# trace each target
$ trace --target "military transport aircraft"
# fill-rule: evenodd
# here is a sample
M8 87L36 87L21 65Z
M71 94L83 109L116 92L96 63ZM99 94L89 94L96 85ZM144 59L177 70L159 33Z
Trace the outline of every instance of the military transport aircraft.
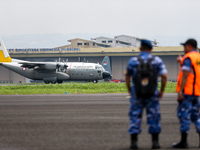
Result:
M63 83L63 81L71 80L76 81L92 81L96 84L99 80L107 78L112 76L111 75L110 62L109 57L105 56L103 60L102 65L94 63L76 62L33 62L20 60L16 59L12 59L9 54L1 38L0 39L0 65L13 71L21 75L30 79L37 80L43 80L46 84L53 83L51 84L59 83Z

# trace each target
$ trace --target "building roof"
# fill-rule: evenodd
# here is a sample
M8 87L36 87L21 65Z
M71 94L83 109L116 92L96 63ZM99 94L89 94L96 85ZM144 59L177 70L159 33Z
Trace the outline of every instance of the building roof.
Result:
M115 38L123 36L136 38L140 39L140 38L132 36L126 35L118 35L113 37Z
M103 36L99 36L101 37L91 38L91 40L104 39L110 39L114 40L114 38L105 37Z
M140 40L144 38L133 37L135 36L123 35L119 35L114 37L116 39L118 37L124 36L125 37L129 37L136 38ZM160 42L149 40L150 41L154 43L158 43Z
M74 41L76 40L83 41L87 41L92 42L94 41L83 39L79 38L75 38L73 39L69 39L68 42Z

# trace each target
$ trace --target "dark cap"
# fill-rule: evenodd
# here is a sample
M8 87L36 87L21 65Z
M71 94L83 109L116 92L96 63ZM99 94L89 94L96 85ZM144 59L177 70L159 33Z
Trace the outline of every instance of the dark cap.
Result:
M145 39L142 39L141 42L141 46L146 46L150 48L151 50L153 46L152 45L150 41Z
M184 43L179 43L184 46L186 45L190 45L195 48L197 48L197 41L194 39L189 39Z

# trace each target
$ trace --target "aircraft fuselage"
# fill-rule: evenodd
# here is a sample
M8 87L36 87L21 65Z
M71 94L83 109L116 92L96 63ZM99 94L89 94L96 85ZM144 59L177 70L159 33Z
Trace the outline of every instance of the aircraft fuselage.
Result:
M30 79L37 80L44 80L45 83L54 82L62 83L62 81L69 80L76 80L95 81L100 80L106 77L106 73L108 77L108 75L109 73L105 71L103 67L99 64L92 63L76 62L69 62L65 63L66 66L67 64L67 68L64 68L62 63L60 63L60 65L59 69L56 69L56 62L45 62L45 69L44 69L41 67L30 68L22 67L22 65L18 63L2 63L3 66L17 73Z

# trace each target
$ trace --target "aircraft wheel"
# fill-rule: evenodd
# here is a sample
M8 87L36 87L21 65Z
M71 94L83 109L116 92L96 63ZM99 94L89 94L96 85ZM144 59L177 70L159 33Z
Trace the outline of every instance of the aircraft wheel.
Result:
M49 84L51 82L47 81L45 81L44 80L45 84Z
M52 84L56 84L56 81L51 81Z
M63 80L58 80L57 82L58 84L62 84L63 82Z
M94 80L93 83L98 83L98 80Z

